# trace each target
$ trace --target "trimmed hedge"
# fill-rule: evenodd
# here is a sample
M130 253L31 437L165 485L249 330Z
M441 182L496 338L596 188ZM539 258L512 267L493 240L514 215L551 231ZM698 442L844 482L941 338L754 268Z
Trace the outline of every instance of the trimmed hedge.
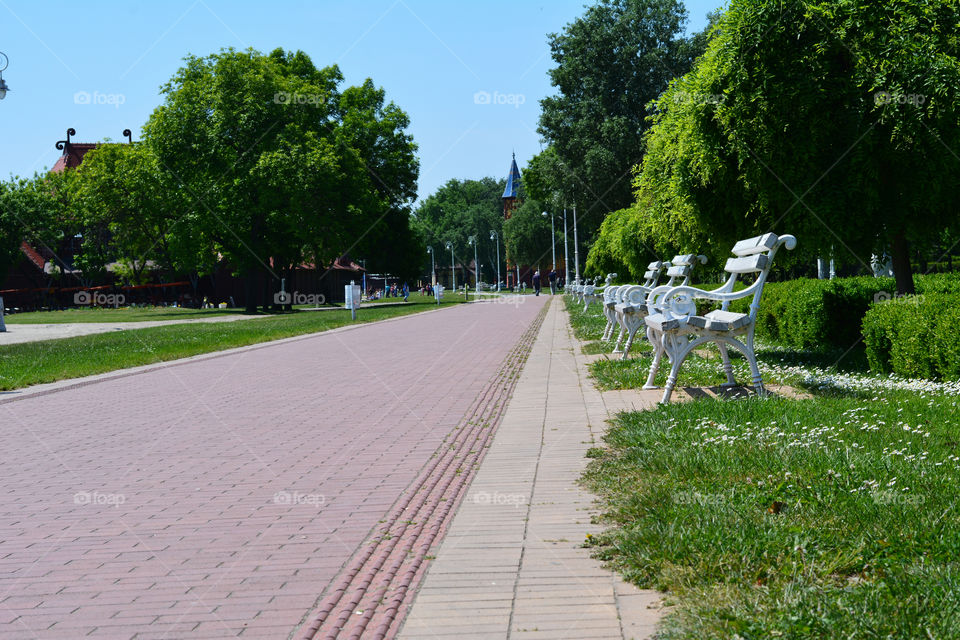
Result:
M765 286L757 319L757 335L781 344L798 349L820 348L826 346L847 349L857 343L861 336L860 332L862 317L876 300L888 297L895 288L894 279L864 276L829 280L803 278L782 282L771 282ZM749 300L737 302L733 310L747 313Z
M960 293L925 293L917 296L907 296L876 304L868 311L863 320L863 331L868 362L872 370L884 373L895 373L904 377L949 380L956 380L960 374ZM945 283L932 283L931 289Z

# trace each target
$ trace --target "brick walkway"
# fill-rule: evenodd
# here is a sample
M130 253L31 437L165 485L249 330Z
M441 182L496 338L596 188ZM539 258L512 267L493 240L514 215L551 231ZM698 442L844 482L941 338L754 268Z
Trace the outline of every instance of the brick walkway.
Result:
M586 363L578 342L572 336L562 300L555 298L492 444L434 559L400 631L404 640L470 640L475 638L552 639L650 638L658 621L660 594L636 589L600 566L582 546L586 535L599 529L590 523L594 498L575 484L588 460L584 453L598 442L609 418L619 411L652 407L660 396L657 392L599 393L587 377Z
M527 296L521 304L479 303L262 346L0 404L0 607L0 638L283 638L331 625L352 601L350 571L362 577L372 569L365 552L373 547L372 561L389 560L390 536L383 521L396 517L403 544L390 551L415 553L443 531L442 513L428 513L430 528L420 532L407 507L424 501L440 511L470 475L479 452L471 449L489 428L524 356L517 348L546 301ZM399 578L415 585L417 568L400 565ZM386 598L399 607L405 597L391 590ZM389 628L389 618L381 618L370 629Z

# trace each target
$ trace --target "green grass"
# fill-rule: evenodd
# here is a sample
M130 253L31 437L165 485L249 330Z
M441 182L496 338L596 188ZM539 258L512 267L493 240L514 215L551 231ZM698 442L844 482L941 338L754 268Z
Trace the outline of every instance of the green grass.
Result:
M593 448L583 482L600 497L606 531L587 539L599 557L639 586L665 590L674 607L664 621L661 636L668 639L865 638L960 638L960 500L955 489L960 478L960 383L936 383L867 375L862 352L798 351L765 344L757 349L766 382L784 382L808 391L810 398L700 399L618 416L605 438L608 448ZM638 357L624 362L601 360L592 365L592 373L601 388L641 387L649 367L650 353L637 351ZM702 386L724 382L718 351L712 349L684 363L679 384ZM597 321L573 311L571 325L586 340L598 339ZM736 355L733 363L738 380L748 380L746 362Z
M243 314L243 309L197 309L166 307L145 307L101 308L80 307L64 310L29 312L7 315L3 318L7 324L53 324L76 323L108 323L209 318L227 314Z
M293 336L323 331L353 323L349 310L319 312L299 312L277 315L249 321L184 324L129 330L37 342L0 346L0 390L7 390L175 359ZM406 306L364 309L358 311L358 324L435 309L437 305L429 298L422 302L412 299ZM447 301L442 306L459 304Z
M856 398L699 400L621 416L607 435L610 451L590 465L584 479L605 504L605 520L615 527L593 538L599 556L638 585L666 590L679 607L666 623L664 638L950 638L960 635L960 571L956 562L960 542L956 487L960 478L958 398L892 391L867 404Z

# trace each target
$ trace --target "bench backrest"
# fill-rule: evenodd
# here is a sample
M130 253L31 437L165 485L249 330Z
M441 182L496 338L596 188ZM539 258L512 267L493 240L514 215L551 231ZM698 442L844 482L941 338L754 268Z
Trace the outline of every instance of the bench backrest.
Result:
M785 246L788 250L792 250L796 245L796 238L791 235L785 235L779 236L772 232L737 242L731 251L737 257L728 259L723 270L730 274L720 291L733 292L738 276L753 273L757 274L755 281L742 292L744 297L753 294L753 298L750 305L750 317L755 321L763 288L766 281L776 253L781 246ZM722 303L722 309L726 311L729 305L729 300Z
M673 285L677 278L683 278L679 286L684 286L688 284L693 268L697 263L704 264L707 262L706 256L693 254L676 255L670 263L671 266L667 269L666 273L669 278L668 285Z

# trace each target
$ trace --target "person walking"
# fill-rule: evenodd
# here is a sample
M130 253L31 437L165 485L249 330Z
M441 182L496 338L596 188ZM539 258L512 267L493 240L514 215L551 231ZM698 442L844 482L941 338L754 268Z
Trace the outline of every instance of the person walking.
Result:
M548 279L551 292L552 295L555 295L557 291L557 274L554 267L548 274Z
M541 290L541 279L539 270L536 270L533 276L533 287L535 291L535 295L539 297Z

